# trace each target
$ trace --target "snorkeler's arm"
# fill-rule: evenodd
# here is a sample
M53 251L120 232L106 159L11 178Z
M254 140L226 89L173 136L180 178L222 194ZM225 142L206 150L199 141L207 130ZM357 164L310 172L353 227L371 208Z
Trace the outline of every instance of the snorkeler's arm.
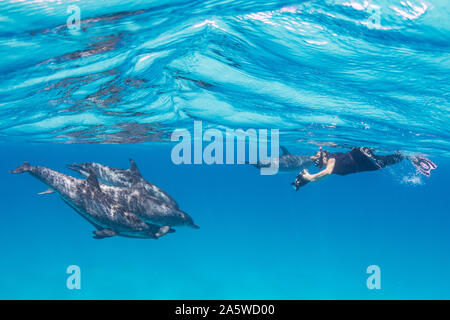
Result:
M318 181L323 178L331 174L333 171L335 164L335 160L334 158L330 158L327 162L327 165L325 169L315 174L309 174L305 169L305 173L303 175L304 178L312 182Z

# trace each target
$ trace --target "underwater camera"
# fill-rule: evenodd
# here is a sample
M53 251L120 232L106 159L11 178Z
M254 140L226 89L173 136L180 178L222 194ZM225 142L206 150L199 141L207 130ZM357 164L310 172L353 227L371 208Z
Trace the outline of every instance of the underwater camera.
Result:
M298 191L300 187L304 186L305 185L310 182L310 181L304 178L303 176L303 172L300 172L297 176L295 182L292 183L292 186L295 191Z

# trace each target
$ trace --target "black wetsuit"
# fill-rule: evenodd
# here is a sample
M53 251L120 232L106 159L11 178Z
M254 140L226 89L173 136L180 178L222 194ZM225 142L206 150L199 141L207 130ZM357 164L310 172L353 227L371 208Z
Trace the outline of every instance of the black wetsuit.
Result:
M334 174L341 175L345 175L358 172L369 171L374 171L399 162L405 158L400 154L395 154L383 156L374 155L372 151L368 148L355 148L346 153L330 153L327 157L335 159L335 165L332 172Z

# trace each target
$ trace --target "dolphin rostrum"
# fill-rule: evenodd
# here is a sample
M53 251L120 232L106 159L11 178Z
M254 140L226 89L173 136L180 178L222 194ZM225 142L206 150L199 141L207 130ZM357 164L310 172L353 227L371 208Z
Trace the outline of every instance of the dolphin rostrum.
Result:
M178 208L178 205L172 197L163 190L143 178L134 160L130 159L130 169L120 169L93 162L89 163L73 164L68 166L69 168L78 172L86 177L89 176L90 170L93 170L101 181L106 184L113 186L130 188L136 185L140 185L151 195L156 198L157 198L175 208Z
M278 158L271 158L264 162L260 161L256 164L253 165L257 168L268 167L274 166L279 168L278 170L282 172L297 172L306 168L310 166L313 162L310 156L302 155L294 155L289 152L286 147L280 146L282 153Z
M169 232L175 232L167 226L160 226L146 223L107 193L102 190L95 174L92 170L89 176L86 180L74 178L42 166L32 166L27 162L10 172L15 174L28 172L60 195L63 200L85 219L95 226L98 230L94 232L96 240L117 235L136 238L158 238Z

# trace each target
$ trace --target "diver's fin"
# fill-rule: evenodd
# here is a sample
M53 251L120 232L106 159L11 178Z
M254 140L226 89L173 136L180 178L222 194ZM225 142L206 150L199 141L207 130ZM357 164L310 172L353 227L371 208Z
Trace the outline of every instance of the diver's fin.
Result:
M282 150L282 155L290 155L290 153L286 147L282 146L280 146L281 152Z
M96 173L95 174L94 170L90 169L89 171L89 175L86 181L88 184L96 189L101 191L101 190Z
M409 158L411 162L420 173L428 177L430 176L432 170L437 168L437 165L435 164L430 160L422 156L414 156Z
M38 193L38 195L40 195L51 194L55 192L53 189L50 188L45 191Z
M174 229L171 229L170 226L163 226L161 227L160 227L158 231L155 235L157 238L161 237L170 232L174 232Z
M134 174L141 176L140 172L135 161L134 160L130 158L129 160L130 164L130 168L129 170Z
M25 162L14 170L10 171L10 173L12 173L16 174L30 171L31 167L30 165L26 160Z
M114 231L110 229L103 229L92 232L94 233L94 239L101 239L109 237L112 237L116 235L117 233Z

